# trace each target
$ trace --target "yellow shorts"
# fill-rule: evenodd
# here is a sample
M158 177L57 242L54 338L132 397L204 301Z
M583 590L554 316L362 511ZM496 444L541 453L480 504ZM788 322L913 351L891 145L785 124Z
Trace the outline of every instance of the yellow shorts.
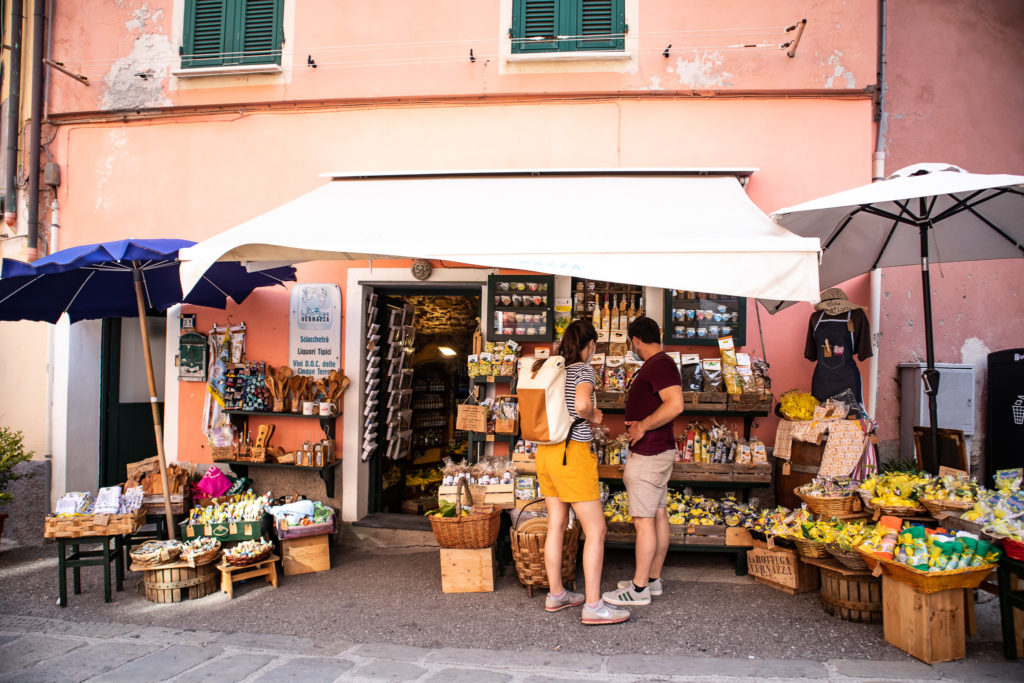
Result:
M591 501L600 499L600 493L597 463L597 456L590 451L590 443L570 440L567 447L561 443L549 445L539 444L536 457L537 475L542 495L546 497L556 497L567 503ZM563 466L563 454L567 463Z

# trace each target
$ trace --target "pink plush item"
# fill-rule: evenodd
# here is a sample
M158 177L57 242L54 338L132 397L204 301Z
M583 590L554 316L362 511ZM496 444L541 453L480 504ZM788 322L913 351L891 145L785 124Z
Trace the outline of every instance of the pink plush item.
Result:
M232 482L218 467L212 466L206 472L199 482L193 487L201 495L198 497L212 498L221 496L230 489Z

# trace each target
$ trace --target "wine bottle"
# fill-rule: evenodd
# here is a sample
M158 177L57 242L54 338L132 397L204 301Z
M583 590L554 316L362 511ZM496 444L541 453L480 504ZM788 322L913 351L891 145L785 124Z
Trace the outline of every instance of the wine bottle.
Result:
M601 328L601 311L599 303L599 295L595 294L594 297L594 304L592 314L592 321L595 328Z
M609 329L614 331L620 329L620 319L619 310L618 295L616 295L612 303L610 325Z
M635 296L631 296L629 306L626 315L628 323L632 323L636 319L637 315L637 311L635 307Z
M604 301L604 306L601 312L601 324L600 329L604 329L606 330L610 329L610 317L609 298L608 294L605 294Z

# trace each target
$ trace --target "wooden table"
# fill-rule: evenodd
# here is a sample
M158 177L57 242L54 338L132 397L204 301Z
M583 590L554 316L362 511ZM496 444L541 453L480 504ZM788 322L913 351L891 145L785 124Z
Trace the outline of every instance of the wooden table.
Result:
M130 541L130 535L117 535L87 536L74 538L56 537L58 549L59 607L66 607L68 603L66 574L69 567L73 570L73 590L76 595L81 593L80 568L87 566L102 566L104 575L104 601L108 603L112 601L110 566L114 562L116 588L118 592L123 591L125 547ZM99 550L80 550L80 545L101 545ZM68 554L68 546L72 547L72 552Z
M233 599L233 584L237 581L241 581L262 576L266 576L266 581L276 589L278 582L276 563L280 558L276 554L272 554L266 559L249 565L241 566L230 565L225 558L217 567L221 572L221 591L228 594L229 599Z

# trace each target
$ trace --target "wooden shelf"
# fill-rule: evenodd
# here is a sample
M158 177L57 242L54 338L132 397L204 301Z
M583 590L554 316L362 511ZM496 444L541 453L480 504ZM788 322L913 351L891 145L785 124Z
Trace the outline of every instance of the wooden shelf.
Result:
M340 412L335 416L305 415L301 413L285 412L250 411L229 409L223 412L231 416L238 416L247 424L250 417L315 419L319 420L321 428L327 438L334 440L336 431L336 421L342 415ZM249 431L246 426L245 431Z
M277 468L317 472L325 484L325 493L328 498L333 498L335 488L333 470L341 464L340 459L322 467L309 467L290 464L246 461L224 461L236 475L248 477L248 467L269 468Z

